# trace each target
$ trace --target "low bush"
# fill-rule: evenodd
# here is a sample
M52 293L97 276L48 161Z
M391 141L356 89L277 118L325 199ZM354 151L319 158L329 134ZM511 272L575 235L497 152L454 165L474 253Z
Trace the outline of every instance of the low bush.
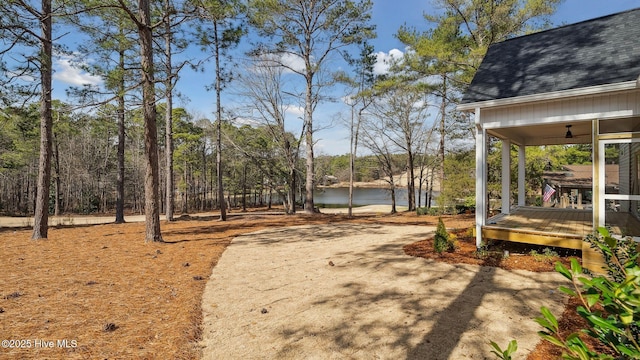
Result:
M457 238L458 237L450 235L447 231L442 218L439 218L437 227L434 239L434 249L437 253L441 253L445 251L450 252L455 251Z
M577 313L586 320L588 327L564 337L560 333L557 318L545 307L541 307L541 315L535 320L545 329L538 333L545 340L563 349L562 359L580 360L595 359L640 359L640 273L638 246L631 238L615 239L605 228L600 228L598 232L587 237L585 241L589 242L591 247L599 251L605 259L607 274L594 277L585 275L578 261L572 258L570 269L560 263L556 263L556 271L572 282L572 288L561 286L560 290L572 297L579 299L581 305L576 308ZM589 348L580 337L581 333L596 339L602 346L602 350L598 351ZM511 343L507 350L501 350L495 342L490 342L497 356L504 359L506 355L510 356L514 349Z
M454 207L450 206L444 207L416 207L416 214L420 216L423 215L435 216L442 215L453 215L458 214L471 213L475 212L475 207L472 207L464 205L457 205Z
M552 263L554 259L558 259L558 253L550 248L547 247L543 249L542 253L537 252L536 250L532 250L530 251L530 255L536 260L542 262Z

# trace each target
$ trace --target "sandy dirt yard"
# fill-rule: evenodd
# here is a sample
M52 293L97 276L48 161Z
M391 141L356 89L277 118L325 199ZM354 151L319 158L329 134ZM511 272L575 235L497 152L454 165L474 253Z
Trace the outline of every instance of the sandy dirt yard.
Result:
M504 347L510 339L517 339L520 355L530 353L540 340L536 332L541 328L533 320L542 304L558 315L562 312L566 298L556 289L565 281L555 272L540 273L461 264L454 265L408 256L403 251L404 245L432 236L434 226L363 224L344 224L337 223L274 228L236 237L225 251L206 284L202 302L203 316L202 354L204 359L477 359L494 358L488 341L494 340Z

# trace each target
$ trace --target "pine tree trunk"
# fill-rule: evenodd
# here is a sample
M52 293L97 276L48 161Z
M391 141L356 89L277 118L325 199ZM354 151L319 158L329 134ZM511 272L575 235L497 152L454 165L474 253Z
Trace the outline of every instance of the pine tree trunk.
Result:
M215 60L216 72L216 104L217 126L217 131L216 148L217 150L216 165L218 177L218 182L217 180L219 198L221 199L220 204L220 221L227 221L226 205L224 201L223 176L223 167L221 149L222 151L222 143L221 134L222 128L221 123L222 119L221 106L221 81L220 56L219 49L220 51L220 40L218 36L218 31L217 22L214 21Z
M353 214L353 195L354 189L355 167L355 163L356 149L354 145L355 140L354 119L355 115L354 112L354 108L352 105L351 110L350 137L350 147L349 170L349 183L348 206L348 212L347 216L352 218Z
M445 170L445 128L446 106L446 96L447 88L446 75L443 74L442 77L443 82L441 110L440 137L439 155L440 159L440 193L442 194L444 188ZM444 204L440 204L441 207Z
M55 187L54 191L55 195L54 204L54 216L60 216L60 204L61 192L60 169L59 148L59 144L56 136L54 132L53 136L54 140L53 148L53 152L54 162L53 161L54 169L54 187Z
M167 221L174 221L174 191L173 156L172 111L173 107L172 98L173 83L172 74L172 54L171 45L172 37L170 20L165 22L165 51L167 75L167 80L165 81L166 97L165 128L165 140L166 182L165 215ZM170 9L170 2L167 0L165 2L165 10L168 18Z
M143 79L143 106L146 165L145 178L145 219L146 225L145 242L163 242L160 229L159 210L159 198L158 194L159 186L159 181L157 135L154 76L153 61L152 34L150 22L150 11L149 0L139 0L140 22L138 29L140 35L141 55L141 63Z
M124 199L125 191L124 187L125 177L125 111L124 86L124 79L120 79L120 85L121 92L117 99L118 103L117 117L118 127L117 163L116 206L116 216L115 223L125 223L124 214ZM124 66L124 53L121 52L120 57L120 62L121 66Z
M40 130L40 149L38 175L35 203L34 223L32 239L46 239L48 235L49 199L51 168L52 138L51 88L52 86L52 31L51 8L51 0L42 0L42 10L43 18L40 23L42 33L40 61L41 71Z

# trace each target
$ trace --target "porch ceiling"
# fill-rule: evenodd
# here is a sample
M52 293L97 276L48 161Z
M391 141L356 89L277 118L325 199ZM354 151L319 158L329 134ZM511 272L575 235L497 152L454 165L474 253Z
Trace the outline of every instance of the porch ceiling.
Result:
M518 145L533 146L549 145L572 144L583 144L592 142L592 121L585 122L553 123L538 125L524 126L494 129L488 129L487 132L491 135L501 139L509 139L513 143ZM570 130L574 137L566 139L567 125L571 125Z

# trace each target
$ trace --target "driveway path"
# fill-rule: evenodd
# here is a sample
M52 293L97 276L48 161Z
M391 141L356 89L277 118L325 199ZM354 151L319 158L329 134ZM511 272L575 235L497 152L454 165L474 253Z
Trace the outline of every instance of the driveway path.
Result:
M203 299L204 328L202 344L204 359L436 359L493 358L488 341L495 340L503 347L512 339L518 339L520 358L531 351L539 339L536 333L539 327L533 320L543 304L559 315L563 308L564 297L555 289L565 281L556 273L535 273L466 265L454 266L405 255L401 246L430 236L434 228L418 226L389 226L346 224L331 224L270 229L237 237L214 268L206 287Z

